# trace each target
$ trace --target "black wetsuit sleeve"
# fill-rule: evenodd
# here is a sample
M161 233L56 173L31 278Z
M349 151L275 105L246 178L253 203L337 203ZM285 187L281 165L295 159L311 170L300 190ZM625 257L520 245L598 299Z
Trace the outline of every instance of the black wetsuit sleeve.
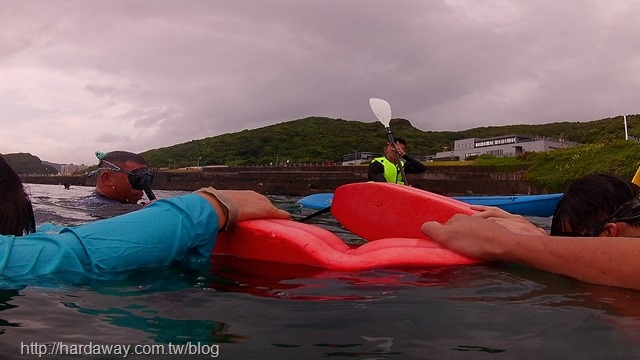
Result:
M414 174L419 174L424 172L428 169L427 168L426 166L416 159L409 156L405 154L403 158L406 162L404 166L404 169L405 173Z
M384 176L384 167L381 163L377 161L374 161L369 164L368 169L368 179L369 181L380 182L386 182L386 180Z

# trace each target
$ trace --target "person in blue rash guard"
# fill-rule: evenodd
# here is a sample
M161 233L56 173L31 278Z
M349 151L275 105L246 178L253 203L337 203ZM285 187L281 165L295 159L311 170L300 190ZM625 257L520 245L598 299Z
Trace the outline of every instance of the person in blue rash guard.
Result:
M208 261L218 232L230 228L238 221L263 218L290 218L286 211L277 208L265 197L253 191L236 191L205 188L193 193L153 202L144 208L130 213L73 227L64 228L58 233L28 233L21 236L6 233L0 236L0 276L13 279L30 278L44 275L71 274L100 279L116 278L124 273L138 269L168 265L175 262L195 262ZM0 154L0 194L6 194L7 174L14 173ZM28 196L23 192L21 198Z

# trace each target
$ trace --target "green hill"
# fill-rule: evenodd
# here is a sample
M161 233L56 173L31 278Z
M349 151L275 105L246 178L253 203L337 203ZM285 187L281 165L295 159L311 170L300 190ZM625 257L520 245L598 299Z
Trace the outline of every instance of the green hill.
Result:
M183 167L199 165L267 165L288 160L292 163L319 163L325 161L341 162L344 154L360 151L371 152L381 152L386 140L386 129L378 122L363 122L321 117L311 117L255 129L211 137L147 151L142 154L152 167ZM617 117L587 122L563 122L535 125L517 125L482 127L457 132L445 131L423 131L413 127L409 121L404 119L393 119L390 124L395 136L407 139L410 152L415 155L431 155L441 151L446 147L451 148L455 140L474 137L481 138L512 134L553 137L586 144L594 144L624 139L624 129L622 117ZM640 129L640 115L632 115L626 117L633 130Z
M199 165L266 165L285 162L296 163L317 163L328 161L339 163L345 154L361 151L370 152L381 152L386 140L386 129L378 122L363 122L321 117L310 117L256 129L216 136L151 150L141 153L152 167L168 167L175 168ZM528 154L517 159L481 157L474 163L509 168L525 164L531 167L525 177L537 185L555 191L561 191L571 179L589 172L602 171L618 174L626 178L632 177L640 161L640 144L632 141L621 141L625 136L622 117L585 122L563 122L535 125L517 125L482 127L456 132L446 131L440 132L419 130L403 119L393 119L390 124L395 136L407 138L410 152L415 155L431 155L452 147L455 140L467 138L483 138L511 134L560 138L585 144L579 147L538 154ZM59 172L53 167L44 163L36 156L21 153L3 155L19 174L54 174ZM631 127L630 135L640 137L640 115L631 115L626 118Z
M47 174L57 174L60 172L52 165L43 163L39 157L26 153L16 153L12 154L3 154L3 156L12 168L19 174L36 174L40 175Z

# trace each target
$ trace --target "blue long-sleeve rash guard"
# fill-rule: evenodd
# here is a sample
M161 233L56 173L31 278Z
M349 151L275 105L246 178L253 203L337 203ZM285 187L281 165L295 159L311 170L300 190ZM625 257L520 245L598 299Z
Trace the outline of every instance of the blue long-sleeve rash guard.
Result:
M198 194L188 194L168 199L155 201L143 209L119 216L72 227L63 228L58 234L34 233L19 237L11 236L0 236L0 274L6 278L21 278L60 273L75 273L82 276L101 279L117 277L124 272L147 267L163 266L178 261L195 262L208 260L216 238L218 226L218 217L209 202Z

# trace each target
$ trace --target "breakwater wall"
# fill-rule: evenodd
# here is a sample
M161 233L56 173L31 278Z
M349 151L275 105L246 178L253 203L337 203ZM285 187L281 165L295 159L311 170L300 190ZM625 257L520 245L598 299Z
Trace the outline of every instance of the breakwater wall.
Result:
M216 167L193 170L156 171L152 188L162 190L179 190L192 191L202 187L211 186L220 189L247 189L270 195L304 196L324 192L332 192L339 186L350 183L367 181L367 166L355 166L254 167ZM467 192L480 195L544 194L549 191L537 188L528 181L521 179L527 167L509 172L498 171L491 167L468 165L464 166L429 166L427 172L419 175L407 174L409 183L415 187L450 196L463 195ZM95 178L84 175L72 176L23 176L22 180L26 183L51 184L62 184L67 183L77 186L95 186Z

